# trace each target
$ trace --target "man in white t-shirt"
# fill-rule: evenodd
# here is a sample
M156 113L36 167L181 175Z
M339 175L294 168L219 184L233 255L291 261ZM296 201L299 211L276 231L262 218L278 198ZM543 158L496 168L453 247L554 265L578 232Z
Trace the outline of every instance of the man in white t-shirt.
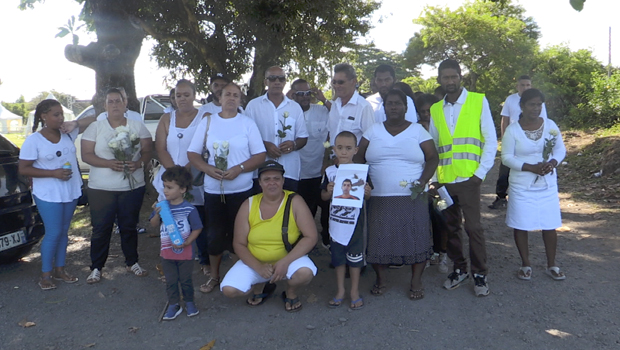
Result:
M205 104L199 108L198 115L204 115L204 113L216 114L221 112L222 108L221 106L220 99L221 92L224 86L225 86L232 81L226 76L222 73L216 73L210 80L210 85L211 95L214 99L210 102Z
M273 65L265 73L265 84L268 88L267 93L250 101L244 113L255 121L261 134L267 153L268 159L274 159L285 168L285 175L284 189L297 192L300 177L301 163L299 152L307 143L308 135L305 124L303 111L299 105L285 96L283 89L286 83L286 75L282 68ZM255 172L255 179L258 177Z
M384 64L381 64L375 69L374 74L373 82L378 92L366 98L366 99L371 105L374 111L375 123L383 123L386 119L385 108L384 110L383 102L384 98L389 90L393 89L396 82L395 72L392 66ZM415 105L413 100L407 96L407 111L405 115L405 119L413 123L416 123L418 119Z
M336 99L332 104L330 111L328 126L330 144L333 145L335 141L335 137L342 131L348 131L352 133L357 137L358 143L362 138L363 133L375 122L374 111L370 103L363 98L356 90L357 84L357 78L355 70L350 64L342 63L334 66L334 75L332 80L332 84Z
M321 209L322 242L326 247L329 243L329 232L327 228L329 220L329 202L321 200L321 189L322 169L325 151L324 144L328 135L327 125L329 118L329 110L331 103L318 88L310 88L308 81L301 79L297 79L291 85L290 95L299 104L303 111L307 131L309 135L307 143L305 147L299 151L301 162L300 180L297 192L303 197L311 211L313 217L316 215L317 209L320 205ZM314 98L324 105L311 103L313 98Z
M503 138L504 133L509 124L518 122L521 113L520 100L522 93L532 87L531 79L528 75L523 75L518 78L516 86L517 92L508 96L503 105L501 112L501 137ZM496 184L496 194L497 196L494 202L488 206L491 209L499 209L506 208L507 204L507 192L509 185L509 176L510 168L501 163L500 164L499 174ZM547 114L545 104L543 103L540 117L547 120Z

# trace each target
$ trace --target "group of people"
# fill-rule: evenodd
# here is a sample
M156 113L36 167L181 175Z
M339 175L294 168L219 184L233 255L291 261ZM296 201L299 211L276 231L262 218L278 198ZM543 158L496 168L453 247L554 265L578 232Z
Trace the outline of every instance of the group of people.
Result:
M152 182L159 194L158 202L166 201L183 239L179 245L169 239L170 227L162 222L160 205L155 208L149 222L161 231L161 255L169 306L163 318L170 321L181 314L179 283L188 316L199 314L193 302L192 261L197 254L207 282L198 289L207 294L218 288L228 297L246 296L248 306L262 305L276 290L275 282L289 280L282 297L286 312L300 311L299 288L309 283L318 270L308 255L320 238L313 218L321 207L322 245L329 248L336 276L335 294L327 303L329 307L340 307L346 298L345 273L350 273L349 307L354 310L365 307L359 288L361 268L371 263L377 277L370 294L381 295L387 290L385 270L390 265L412 265L408 297L414 301L425 297L422 276L429 260L449 273L448 257L454 264L443 286L449 290L457 288L473 274L475 296L489 295L486 243L480 215L480 185L494 164L498 139L488 102L483 94L468 91L461 86L462 74L458 61L446 60L439 65L437 80L442 90L441 98L428 94L414 95L408 86L399 88L393 68L387 65L376 67L373 84L377 92L365 98L358 92L355 68L345 63L336 65L331 83L335 97L331 101L302 78L292 82L289 93L283 93L288 79L282 67L270 67L265 73L266 93L242 106L244 96L240 87L220 73L211 79L212 101L195 109L196 87L188 80L179 80L174 89L174 105L160 118L154 146L161 165ZM125 91L110 88L105 99L106 116L65 122L58 102L46 99L37 106L34 130L43 127L25 140L20 157L20 173L33 178L33 193L47 232L41 246L42 274L38 285L44 290L55 289L54 279L72 283L78 280L64 269L69 225L81 188L73 142L82 131L82 159L91 166L88 189L92 227L89 284L100 282L114 224L118 226L127 270L137 276L147 276L147 271L138 264L137 225L145 187L144 167L152 157L152 139L144 124L127 116ZM516 276L526 281L533 276L528 251L527 231L542 230L547 254L547 273L557 281L566 277L555 263L557 240L555 229L561 225L556 168L566 154L557 124L542 115L544 96L538 89L518 89L518 116L502 120L502 163L510 169L506 222L514 231L514 240L523 260ZM342 164L368 164L368 177L334 183ZM219 269L226 250L240 258L225 275ZM441 209L433 204L444 186L453 204ZM459 234L462 225L469 238L469 269ZM331 204L332 199L362 200L361 208ZM342 195L334 196L335 188L342 186Z

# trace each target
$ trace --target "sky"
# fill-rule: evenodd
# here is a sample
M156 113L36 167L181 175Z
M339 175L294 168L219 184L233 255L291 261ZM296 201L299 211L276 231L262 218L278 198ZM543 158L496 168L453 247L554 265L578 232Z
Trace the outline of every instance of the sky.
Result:
M80 99L90 99L94 93L95 82L94 71L67 61L64 56L64 47L72 42L70 36L63 38L53 38L72 15L78 16L82 7L74 0L49 0L36 6L34 10L20 11L17 7L20 0L1 0L0 5L0 81L0 101L13 102L22 94L28 101L42 91L56 90L73 95ZM526 15L533 17L540 27L542 37L539 41L542 47L566 43L572 50L590 49L599 60L606 64L608 60L609 31L614 13L608 7L609 0L591 0L586 2L582 12L574 11L567 0L515 0L526 9ZM413 24L412 20L421 14L425 6L449 7L454 10L463 4L465 0L383 0L381 8L372 16L374 27L362 40L373 41L378 48L387 51L404 52L409 40L421 27ZM147 94L166 93L168 89L163 83L168 71L158 69L156 64L149 56L152 41L145 41L135 67L137 95L142 96ZM620 66L620 25L612 29L612 65ZM80 32L80 44L85 45L96 38L93 34ZM425 71L428 76L435 71L429 66Z

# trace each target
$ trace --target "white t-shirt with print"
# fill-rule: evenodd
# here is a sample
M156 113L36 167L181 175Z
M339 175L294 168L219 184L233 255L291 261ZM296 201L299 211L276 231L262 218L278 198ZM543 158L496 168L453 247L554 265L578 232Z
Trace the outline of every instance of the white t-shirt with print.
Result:
M410 189L401 187L399 182L404 181L412 182L419 179L425 166L425 156L420 146L422 142L433 139L421 124L413 123L406 129L394 137L387 131L383 123L375 124L363 134L369 142L366 154L366 160L369 166L369 175L373 185L372 196L404 196L411 195Z
M225 140L229 144L227 160L228 169L246 161L253 155L265 152L265 148L259 131L254 121L245 115L239 114L232 118L225 119L216 114L211 116L209 128L206 140L206 145L209 152L208 164L215 166L215 154L214 143L218 144L217 154L220 155L223 150L222 144ZM238 177L233 180L223 180L224 194L229 194L243 192L252 188L253 182L253 177L251 172L242 172ZM187 151L202 154L205 143L205 133L209 118L204 117L197 128ZM205 175L204 182L204 192L211 194L220 194L220 181Z
M73 173L72 176L67 182L53 177L33 177L33 194L40 199L47 202L60 203L65 203L70 202L80 197L82 181L78 168L76 154L76 150L74 142L79 133L79 129L75 128L70 134L62 134L59 143L52 143L39 132L34 133L27 137L22 146L19 157L23 160L34 160L33 167L38 169L51 170L62 168L65 163L70 162Z
M112 191L126 191L131 190L129 179L125 178L124 172L115 171L106 167L97 167L91 165L89 177L88 187L94 189ZM110 125L108 119L93 122L84 132L82 138L83 141L95 141L95 155L103 159L111 160L115 159L114 155L108 144L116 135L115 131ZM127 119L126 126L141 139L151 139L151 134L142 122L131 119ZM135 170L132 174L135 181L134 188L138 188L145 185L143 168ZM132 161L137 161L141 156L140 151L141 147L138 143L138 149L133 156Z

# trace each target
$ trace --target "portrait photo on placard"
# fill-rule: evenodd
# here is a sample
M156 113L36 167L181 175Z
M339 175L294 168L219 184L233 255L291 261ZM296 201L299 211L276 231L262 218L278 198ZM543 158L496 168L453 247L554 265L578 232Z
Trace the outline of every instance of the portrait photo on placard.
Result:
M342 206L361 208L363 204L364 194L364 185L365 187L368 171L368 165L364 164L341 164L338 168L335 180L332 200L332 204Z

